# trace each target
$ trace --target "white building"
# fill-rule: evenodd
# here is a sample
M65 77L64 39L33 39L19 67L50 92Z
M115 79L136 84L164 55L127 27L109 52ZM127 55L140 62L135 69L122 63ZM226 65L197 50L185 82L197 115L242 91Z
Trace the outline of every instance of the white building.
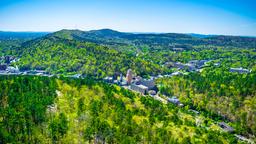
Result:
M6 70L7 71L11 73L18 73L19 71L18 67L16 66L17 67L8 66Z
M131 84L130 87L130 89L138 92L142 94L146 94L148 91L148 87L145 86L140 84L139 85L133 84Z

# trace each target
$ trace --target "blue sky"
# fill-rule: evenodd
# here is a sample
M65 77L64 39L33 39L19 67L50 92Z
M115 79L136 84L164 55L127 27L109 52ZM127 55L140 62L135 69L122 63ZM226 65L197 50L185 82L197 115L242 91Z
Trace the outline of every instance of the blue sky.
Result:
M75 29L88 30L105 28L109 28L121 31L130 32L165 32L188 33L214 34L237 35L256 36L256 1L252 0L0 0L0 30L7 31L56 31L62 29Z

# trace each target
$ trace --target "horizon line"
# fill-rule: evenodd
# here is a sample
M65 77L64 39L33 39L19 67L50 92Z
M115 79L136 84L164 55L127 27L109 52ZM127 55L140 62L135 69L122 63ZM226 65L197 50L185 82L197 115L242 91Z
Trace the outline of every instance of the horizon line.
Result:
M85 32L97 30L102 30L107 29L123 33L141 34L166 34L170 33L177 34L181 34L192 35L194 34L208 36L232 36L237 37L235 36L242 37L251 37L256 38L256 35L241 35L225 34L218 34L202 33L190 32L186 33L178 32L149 32L151 31L145 32L139 32L125 31L121 31L109 28L103 28L97 29L85 30L74 28L75 29L71 28L69 29L65 28L62 28L64 29L60 29L55 31L36 31L32 30L34 31L19 30L15 31L9 30L0 30L0 32L4 32L21 33L52 33L57 32L63 30L77 30Z

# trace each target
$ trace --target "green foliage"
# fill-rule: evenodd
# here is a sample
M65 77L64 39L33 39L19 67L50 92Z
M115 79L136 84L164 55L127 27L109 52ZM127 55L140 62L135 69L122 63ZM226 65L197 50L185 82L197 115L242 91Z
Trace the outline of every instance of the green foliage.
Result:
M234 126L237 130L237 132L245 134L256 134L256 119L255 115L256 107L255 108L256 103L255 99L256 93L256 73L244 74L231 73L223 68L207 68L201 73L192 73L188 75L172 77L173 78L159 80L159 84L160 83L169 87L169 89L172 89L175 95L179 96L183 103L193 106L197 109L201 111L206 111L205 114L209 115L216 120L221 119L235 122L234 123Z
M67 118L64 113L60 113L60 115L56 118L55 118L50 122L49 126L50 132L51 130L51 136L54 143L56 141L59 140L59 138L64 136L65 133L66 135L68 128L68 123Z
M233 135L222 133L218 130L208 130L204 128L196 126L192 115L184 113L183 110L171 105L165 105L153 98L140 96L122 88L95 81L91 79L61 79L42 77L24 76L1 77L0 85L3 91L1 91L1 102L0 129L1 143L88 143L146 143L150 142L155 143L181 143L185 142L190 143L205 143L210 142L214 143L219 142L227 143L231 142L235 143ZM33 114L34 110L40 114ZM210 119L209 123L214 124Z
M42 77L14 76L0 77L0 143L105 143L232 143L238 143L233 135L221 132L214 123L212 119L226 121L235 128L237 133L246 135L255 134L256 130L255 108L256 104L255 93L256 79L255 75L256 67L255 61L256 55L256 39L247 37L217 36L202 38L198 38L183 34L137 34L123 33L107 29L85 32L77 30L64 30L31 40L36 37L31 35L25 36L0 36L0 55L14 55L21 60L11 65L18 65L21 70L40 69L56 74L71 74L80 73L89 77L84 80L79 80L63 78L58 79ZM201 73L190 73L186 75L163 79L158 82L160 92L168 96L177 96L187 107L179 109L172 104L164 105L150 97L142 97L123 88L108 85L88 78L100 78L120 72L124 74L130 68L138 75L145 77L152 75L167 74L177 70L168 62L179 62L186 63L194 59L199 60L203 59L212 60ZM240 67L252 69L252 74L236 74L228 72L230 67ZM200 111L203 115L197 116L186 111L191 107ZM177 51L173 49L181 47L182 51ZM219 61L220 66L213 66Z
M10 76L6 77L0 76L0 90L1 88L0 97L0 119L1 139L0 143L15 142L25 142L32 141L36 142L37 138L33 134L43 122L45 122L47 119L45 114L47 106L52 104L54 99L56 95L55 93L56 83L48 78L42 77L20 77Z

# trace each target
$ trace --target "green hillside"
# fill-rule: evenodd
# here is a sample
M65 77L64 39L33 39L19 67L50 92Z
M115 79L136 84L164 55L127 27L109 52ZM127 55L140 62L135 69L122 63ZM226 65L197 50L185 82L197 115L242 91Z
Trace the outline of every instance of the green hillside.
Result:
M13 76L5 77L1 76L0 87L2 90L0 94L0 112L0 143L95 143L101 143L105 142L110 143L238 143L234 136L220 130L216 125L214 121L201 115L195 115L187 112L185 109L176 107L171 104L166 105L149 97L144 97L126 90L117 86L113 86L100 82L89 79L80 80L48 78L44 77L21 76L19 77Z
M183 34L141 34L123 33L107 29L101 29L103 30L89 31L86 32L77 30L63 30L46 35L46 36L22 43L19 47L12 48L12 53L18 57L20 57L20 61L16 64L22 69L41 69L46 70L52 73L77 73L99 77L111 75L115 72L120 72L124 73L127 69L131 68L139 75L154 75L170 73L172 71L167 67L162 67L166 63L172 61L187 62L194 59L216 59L225 58L230 59L230 52L237 59L250 59L242 62L250 63L252 64L254 57L254 50L256 43L256 39L243 37L219 36L206 38L202 39ZM178 53L174 50L172 50L176 48L184 49ZM250 57L247 57L249 52ZM240 50L246 47L246 49Z
M15 50L18 56L20 54L20 60L17 64L21 70L34 69L39 69L46 70L52 73L59 73L63 74L70 73L78 73L97 77L101 78L108 75L112 75L116 72L122 72L124 73L127 69L132 68L139 74L157 74L163 72L163 68L153 62L146 61L142 58L136 58L136 55L124 53L108 47L99 45L89 42L85 42L72 39L68 32L63 32L66 34L59 36L58 31L56 34L45 37L24 43L20 48Z

